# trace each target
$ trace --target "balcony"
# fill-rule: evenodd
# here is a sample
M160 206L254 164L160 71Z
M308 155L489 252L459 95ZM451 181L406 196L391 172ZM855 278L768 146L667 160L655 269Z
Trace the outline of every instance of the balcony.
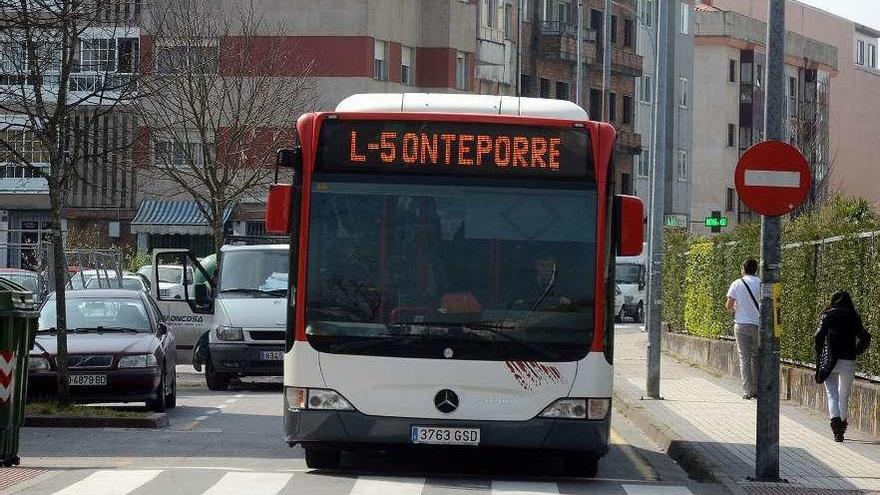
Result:
M612 57L612 71L616 73L634 77L641 77L643 70L643 58L635 53L618 48L613 48Z
M617 147L622 150L632 154L636 154L641 153L641 135L625 128L617 127Z
M538 43L538 51L540 56L547 58L577 63L577 26L561 21L544 21L539 24L540 37ZM594 63L596 58L596 32L590 29L583 28L582 61L587 64Z

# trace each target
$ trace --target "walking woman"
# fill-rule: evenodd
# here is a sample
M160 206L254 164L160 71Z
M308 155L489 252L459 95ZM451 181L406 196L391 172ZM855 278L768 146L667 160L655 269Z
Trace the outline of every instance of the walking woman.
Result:
M815 378L817 383L824 383L827 393L829 414L831 418L831 428L836 442L842 442L848 425L847 420L848 403L856 368L855 359L868 348L870 341L870 334L865 330L860 316L855 308L849 293L845 291L839 291L832 296L830 304L821 315L819 327L814 338L817 365Z

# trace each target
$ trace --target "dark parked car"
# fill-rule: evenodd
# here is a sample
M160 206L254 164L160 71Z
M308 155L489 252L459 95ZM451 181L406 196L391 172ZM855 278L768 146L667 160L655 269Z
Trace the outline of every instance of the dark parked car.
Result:
M110 289L96 289L81 291L67 291L66 296L70 389L73 400L86 403L109 402L146 402L148 408L158 412L176 406L176 352L173 332L161 320L160 311L150 297L142 291ZM29 397L52 398L56 396L56 311L55 294L51 294L42 308L36 342L29 359Z

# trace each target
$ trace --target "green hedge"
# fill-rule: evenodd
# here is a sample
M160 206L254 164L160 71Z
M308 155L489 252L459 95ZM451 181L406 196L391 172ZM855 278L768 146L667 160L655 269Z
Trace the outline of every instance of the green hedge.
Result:
M818 318L833 291L845 289L851 292L867 327L875 337L872 347L858 362L860 371L880 377L880 232L880 218L865 200L836 198L821 210L801 216L784 224L782 268L781 273L783 333L781 339L783 358L801 362L812 362L812 341ZM674 330L712 338L732 335L732 320L723 307L728 285L739 276L741 262L748 257L759 258L759 221L740 226L732 232L712 237L691 236L673 231L666 232L663 274L663 317Z

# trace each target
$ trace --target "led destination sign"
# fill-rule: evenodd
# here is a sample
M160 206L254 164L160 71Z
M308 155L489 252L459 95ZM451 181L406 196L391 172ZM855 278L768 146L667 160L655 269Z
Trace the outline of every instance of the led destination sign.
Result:
M340 121L328 120L323 123L320 140L318 166L324 170L352 170L479 175L553 176L573 178L585 178L593 176L591 151L587 131L583 129L439 122L371 121Z

